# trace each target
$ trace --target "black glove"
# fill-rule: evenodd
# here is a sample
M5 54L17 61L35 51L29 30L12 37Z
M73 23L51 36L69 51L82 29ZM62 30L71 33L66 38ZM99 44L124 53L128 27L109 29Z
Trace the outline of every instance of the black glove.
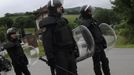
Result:
M79 51L77 46L75 46L74 51L75 58L79 57Z
M51 67L55 67L55 59L48 59L48 65Z
M104 43L103 48L106 49L107 47L106 43L105 45Z
M105 49L107 48L107 43L104 37L103 36L102 42L104 50Z

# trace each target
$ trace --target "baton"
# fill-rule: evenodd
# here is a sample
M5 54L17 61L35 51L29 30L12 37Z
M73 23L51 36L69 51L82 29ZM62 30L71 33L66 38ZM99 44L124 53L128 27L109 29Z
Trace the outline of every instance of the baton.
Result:
M56 65L56 67L72 75L77 75L70 71L69 71L68 70L60 66ZM47 60L41 57L39 59L45 62L48 63L48 61ZM52 70L53 71L53 70ZM52 73L53 73L53 72ZM55 74L55 73L54 74Z

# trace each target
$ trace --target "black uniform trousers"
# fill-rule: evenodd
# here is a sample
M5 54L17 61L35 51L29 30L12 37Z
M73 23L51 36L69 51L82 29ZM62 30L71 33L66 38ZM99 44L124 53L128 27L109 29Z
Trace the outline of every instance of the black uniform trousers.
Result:
M27 65L13 65L15 73L17 74L15 75L24 75L22 74L27 75L31 75L28 69Z
M95 52L95 53L92 58L93 58L93 62L95 75L102 75L102 73L101 68L103 71L104 75L110 75L109 62L108 58L107 58L104 50L99 51L101 52Z
M57 65L75 74L76 75L77 75L77 68L75 58L74 53L66 52L67 51L63 52L62 51L60 52L56 52L55 59L56 57L56 65ZM60 69L61 68L56 67L56 75L73 75L65 71Z

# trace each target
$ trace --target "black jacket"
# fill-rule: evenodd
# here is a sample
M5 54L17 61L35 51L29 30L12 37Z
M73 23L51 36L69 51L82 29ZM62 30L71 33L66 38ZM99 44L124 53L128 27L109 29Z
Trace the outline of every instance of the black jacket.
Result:
M27 65L28 63L28 61L24 53L23 48L22 48L19 40L17 39L15 40L8 40L4 45L4 49L6 49L12 61L12 64L15 65Z
M46 31L43 32L42 37L43 43L45 47L46 54L48 59L54 58L54 54L59 51L68 52L73 52L73 51L75 47L75 43L73 38L72 31L68 25L68 21L64 18L63 17L59 18L58 18L51 16L46 17L48 18L44 18L39 24L41 29L42 28L46 28Z

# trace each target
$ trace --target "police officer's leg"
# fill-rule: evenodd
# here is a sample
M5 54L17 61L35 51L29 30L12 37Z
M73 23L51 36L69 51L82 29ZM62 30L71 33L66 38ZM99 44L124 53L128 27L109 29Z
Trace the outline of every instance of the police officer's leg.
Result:
M69 59L69 65L68 63L69 67L68 67L70 72L75 73L73 74L78 75L77 72L77 67L76 63L75 59L76 61L74 54L75 53L70 54L68 57ZM70 75L72 74L67 74Z
M25 65L21 67L21 69L24 74L25 75L31 75L29 71L27 66Z
M104 73L104 75L110 75L110 74L109 61L107 57L106 56L104 49L100 54L101 54L102 67L102 69Z
M63 68L68 70L68 64L66 63L68 63L67 59L66 54L65 52L57 52L56 55L55 59L56 57L56 65L57 65ZM56 68L56 75L67 75L69 74L65 71L57 67Z
M22 73L20 69L20 66L16 65L13 65L14 70L16 75L22 75Z
M100 63L100 57L99 52L95 52L94 56L93 54L93 59L94 69L95 75L102 75Z

